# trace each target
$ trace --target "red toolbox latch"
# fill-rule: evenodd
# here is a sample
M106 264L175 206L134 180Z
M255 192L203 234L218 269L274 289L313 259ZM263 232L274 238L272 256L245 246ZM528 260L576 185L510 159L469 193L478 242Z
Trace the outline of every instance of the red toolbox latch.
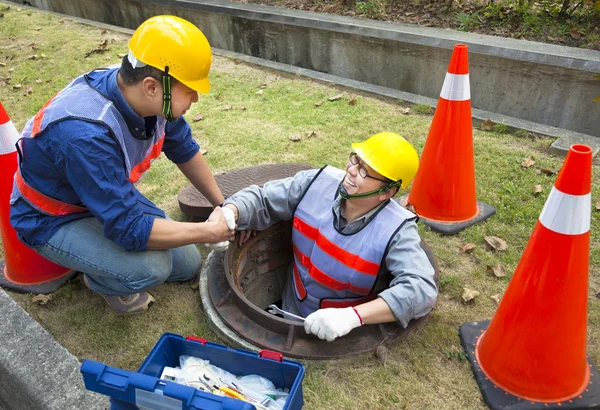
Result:
M190 340L193 341L198 342L204 345L205 344L207 343L207 339L201 338L194 336L188 336L187 335L186 340Z
M260 358L265 358L281 362L283 361L283 356L281 353L269 350L262 350L258 353Z

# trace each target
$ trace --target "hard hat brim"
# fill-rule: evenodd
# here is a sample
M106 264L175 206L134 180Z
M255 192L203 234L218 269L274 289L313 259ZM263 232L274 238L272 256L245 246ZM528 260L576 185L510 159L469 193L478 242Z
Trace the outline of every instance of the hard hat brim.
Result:
M200 93L205 94L209 93L211 88L210 83L208 77L206 77L199 80L189 81L180 81L188 87L195 91L199 92Z

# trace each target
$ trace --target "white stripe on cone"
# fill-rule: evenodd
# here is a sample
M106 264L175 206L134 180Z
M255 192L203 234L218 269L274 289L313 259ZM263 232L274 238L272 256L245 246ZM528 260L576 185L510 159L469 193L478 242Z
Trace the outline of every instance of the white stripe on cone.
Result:
M444 99L452 101L463 101L470 100L470 87L469 74L456 74L446 73L446 75L440 95Z
M572 195L561 192L553 186L550 194L539 217L539 221L547 228L558 233L568 235L578 235L586 233L590 230L591 211L591 193L584 195Z
M15 145L20 136L14 125L12 121L9 121L3 124L0 124L0 155L11 153L16 151Z

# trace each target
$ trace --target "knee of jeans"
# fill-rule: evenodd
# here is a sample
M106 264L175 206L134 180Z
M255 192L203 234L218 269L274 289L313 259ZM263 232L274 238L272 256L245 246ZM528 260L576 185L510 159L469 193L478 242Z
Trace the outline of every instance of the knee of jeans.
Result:
M172 269L172 259L170 251L151 251L146 255L147 257L137 267L137 272L133 275L134 279L132 285L140 288L135 290L145 289L159 285L163 283L168 279Z
M189 280L195 278L199 271L201 266L202 260L201 254L194 245L189 245L185 252L183 259L184 260L176 261L182 265L180 266L174 266L174 268L179 268L180 272L179 272L177 280L183 280L181 281ZM175 260L173 264L176 264Z

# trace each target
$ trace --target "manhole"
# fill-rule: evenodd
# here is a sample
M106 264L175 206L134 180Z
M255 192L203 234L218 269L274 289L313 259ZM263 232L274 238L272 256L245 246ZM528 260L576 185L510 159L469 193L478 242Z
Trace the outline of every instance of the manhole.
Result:
M302 163L290 163L288 164L268 164L249 167L235 170L215 175L215 179L225 198L229 197L240 190L252 185L262 186L269 181L293 176L298 172L303 170L314 169L315 167L311 165ZM206 220L214 209L212 205L192 184L182 190L178 196L178 200L181 211L186 215L199 218L201 220Z
M202 302L206 314L214 330L228 342L234 345L254 350L267 349L278 351L289 357L309 359L325 359L338 358L373 351L380 345L389 345L409 333L422 323L426 318L411 321L406 329L395 323L363 326L355 329L345 336L330 342L323 341L312 335L307 335L302 325L271 315L264 310L270 305L280 299L286 280L287 268L293 259L291 245L291 222L281 222L258 234L241 247L234 242L225 253L212 252L203 268L200 282ZM439 272L437 262L429 247L422 241L422 245L435 269L435 281L438 282Z

